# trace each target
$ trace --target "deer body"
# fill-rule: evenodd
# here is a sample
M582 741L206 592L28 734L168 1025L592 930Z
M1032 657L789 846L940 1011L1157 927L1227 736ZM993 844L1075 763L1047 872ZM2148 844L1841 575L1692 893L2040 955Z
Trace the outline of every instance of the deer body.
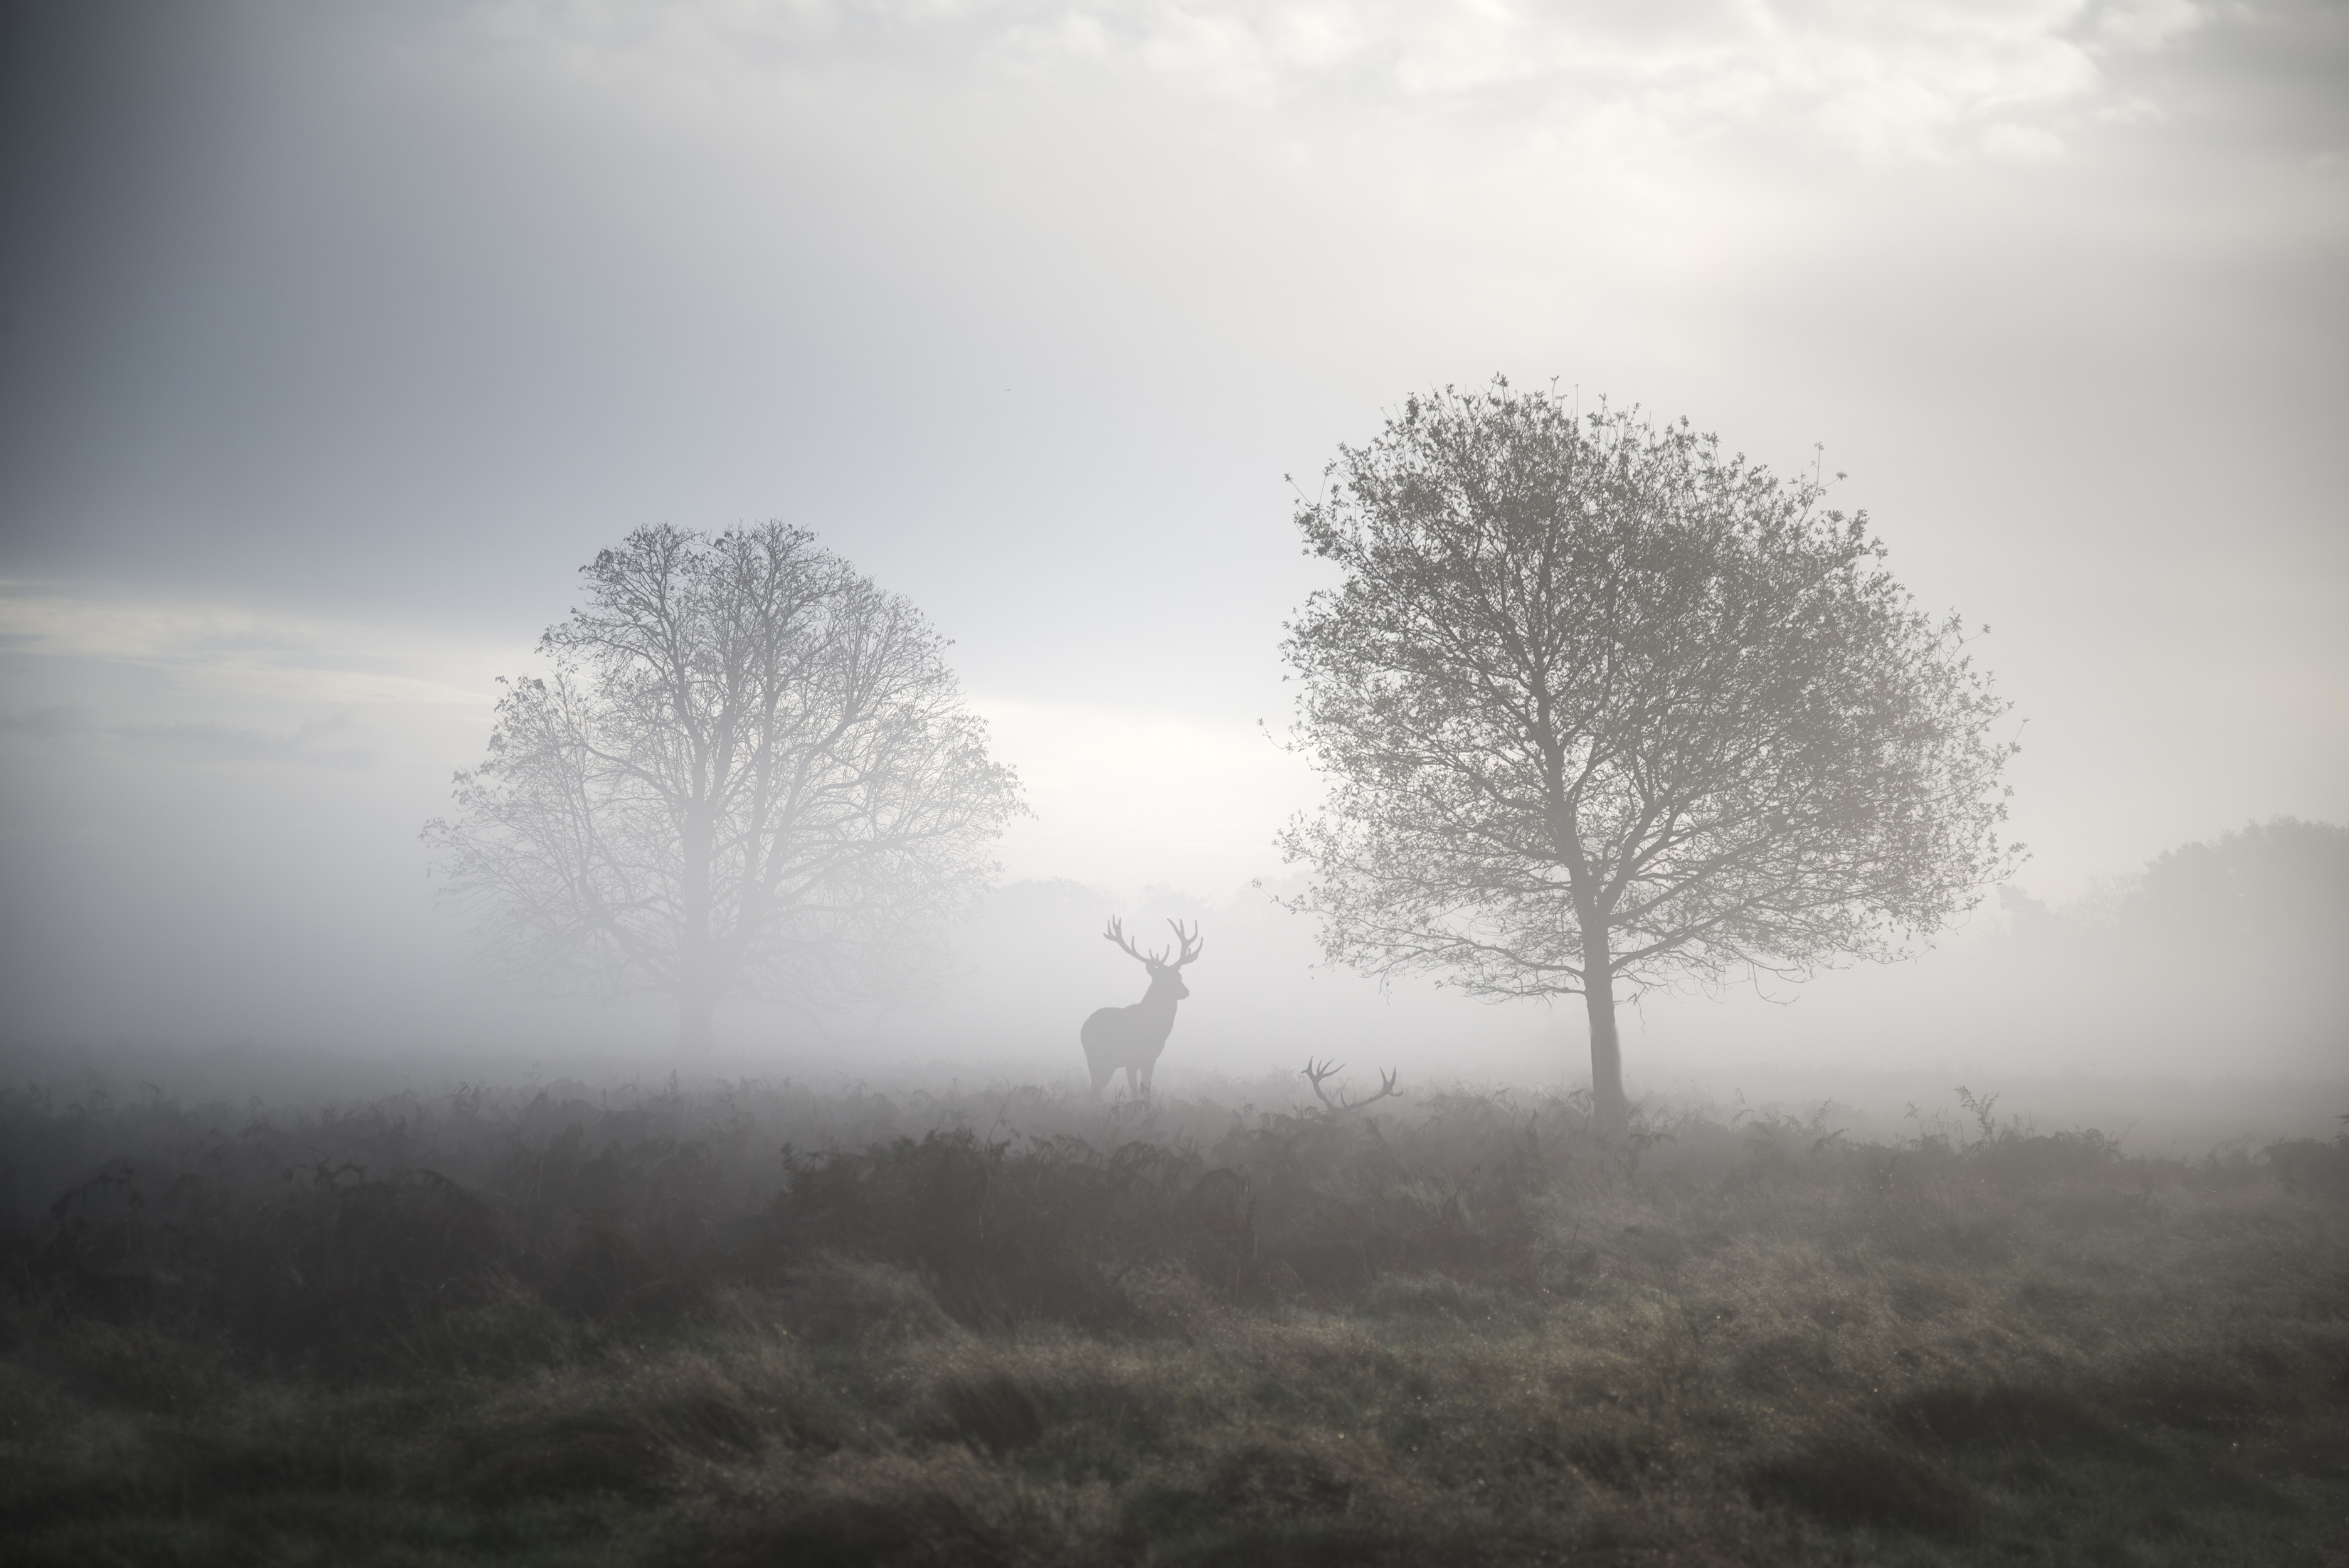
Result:
M1197 957L1201 947L1195 930L1186 935L1178 923L1170 922L1181 944L1181 955L1169 964L1163 951L1143 954L1123 937L1120 922L1112 919L1103 935L1146 966L1150 984L1143 998L1134 1005L1099 1008L1086 1019L1080 1031L1096 1099L1120 1069L1126 1073L1130 1093L1148 1094L1153 1070L1171 1032L1178 1003L1190 995L1179 971Z

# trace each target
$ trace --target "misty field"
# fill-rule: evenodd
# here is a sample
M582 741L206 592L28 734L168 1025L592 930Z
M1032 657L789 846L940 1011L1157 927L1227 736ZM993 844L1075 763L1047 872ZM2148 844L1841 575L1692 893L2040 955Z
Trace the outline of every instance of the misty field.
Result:
M1927 1109L1898 1143L1857 1144L1827 1107L1804 1117L1648 1109L1627 1146L1594 1140L1581 1099L1422 1091L1357 1112L1162 1096L1147 1109L1026 1088L897 1096L752 1084L704 1092L564 1085L297 1110L17 1090L0 1101L6 1287L0 1298L0 1544L12 1563L2318 1563L2349 1558L2349 1143L2300 1141L2187 1161L2134 1157L2097 1131L2035 1132L1978 1100Z

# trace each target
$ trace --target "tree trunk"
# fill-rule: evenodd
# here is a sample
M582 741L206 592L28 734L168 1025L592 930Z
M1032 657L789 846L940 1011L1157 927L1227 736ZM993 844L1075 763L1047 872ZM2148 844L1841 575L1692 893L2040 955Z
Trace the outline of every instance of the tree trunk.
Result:
M1611 962L1602 937L1595 941L1585 934L1585 993L1589 1029L1594 1129L1600 1138L1611 1142L1623 1140L1629 1133L1628 1104L1623 1088L1619 1043L1612 990Z
M679 1055L689 1059L706 1058L712 1049L714 1039L714 997L705 989L694 987L680 995Z
M680 1011L679 1055L688 1058L707 1057L713 1044L713 1010L719 988L712 975L710 868L711 824L707 809L698 803L686 810L681 834L681 903L678 972Z

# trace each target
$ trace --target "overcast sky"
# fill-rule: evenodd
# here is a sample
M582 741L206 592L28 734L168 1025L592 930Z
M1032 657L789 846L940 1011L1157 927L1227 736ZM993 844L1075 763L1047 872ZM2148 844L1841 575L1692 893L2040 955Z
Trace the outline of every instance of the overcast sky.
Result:
M414 832L485 741L493 686L573 600L575 568L642 522L796 521L930 614L1039 813L1004 849L1008 872L1216 895L1278 869L1270 838L1313 788L1254 727L1281 721L1280 621L1319 581L1288 521L1295 494L1413 390L1503 375L1692 420L1776 467L1846 470L1837 503L1867 509L1918 599L1992 625L1982 649L2023 725L2013 825L2036 853L2022 882L2060 901L2174 844L2281 813L2349 820L2349 11L2339 4L1918 0L1906 4L77 4L13 5L0 23L0 925L18 1030L152 1031L178 1006L214 1033L268 1032L254 982L300 971L313 1001L429 985L431 921Z

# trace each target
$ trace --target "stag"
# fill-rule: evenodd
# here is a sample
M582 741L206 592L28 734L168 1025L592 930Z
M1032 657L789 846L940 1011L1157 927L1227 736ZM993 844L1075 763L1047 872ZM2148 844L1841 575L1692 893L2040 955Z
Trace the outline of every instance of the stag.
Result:
M1146 966L1149 986L1142 1001L1127 1006L1102 1007L1088 1016L1080 1035L1090 1069L1093 1095L1098 1098L1113 1075L1122 1068L1127 1076L1130 1093L1148 1094L1154 1067L1173 1026L1177 1004L1190 995L1179 971L1197 958L1202 948L1195 926L1187 934L1179 922L1168 921L1179 943L1179 955L1170 964L1164 949L1144 954L1123 934L1120 919L1112 918L1102 936Z

